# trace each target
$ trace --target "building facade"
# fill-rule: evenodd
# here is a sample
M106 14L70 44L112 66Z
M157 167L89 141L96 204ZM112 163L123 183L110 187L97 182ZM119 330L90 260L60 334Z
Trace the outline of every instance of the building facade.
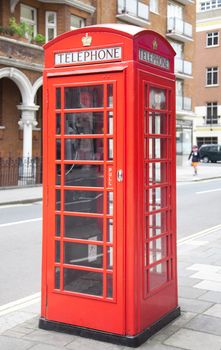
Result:
M177 53L175 63L177 96L176 100L177 120L177 154L188 154L192 143L193 105L192 95L193 89L193 62L195 31L195 3L191 0L111 0L107 1L99 0L59 0L55 1L43 0L0 0L0 159L9 157L14 158L18 157L33 158L42 156L42 144L41 140L42 128L42 86L43 50L41 43L45 40L46 42L66 31L87 25L103 23L125 23L140 26L157 31L168 39Z
M196 98L195 103L195 108L196 116L194 124L194 141L199 147L203 144L214 143L214 144L221 143L221 101L220 88L221 80L220 76L221 64L220 60L221 50L220 42L221 34L221 3L218 1L203 1L199 0L197 4L196 31L196 62L197 62L195 74L195 94Z

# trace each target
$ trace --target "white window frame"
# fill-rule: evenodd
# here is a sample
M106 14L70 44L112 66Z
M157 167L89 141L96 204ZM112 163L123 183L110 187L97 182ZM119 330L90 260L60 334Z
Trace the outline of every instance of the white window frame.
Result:
M214 86L218 86L219 84L219 68L217 67L207 67L206 70L206 85L207 87ZM208 81L208 77L210 73L211 75L211 82L209 85ZM214 83L214 79L216 73L217 77L217 83Z
M46 11L45 14L45 34L46 42L50 41L49 40L48 33L48 29L54 29L54 39L57 35L57 13L54 11ZM49 23L48 20L49 15L50 15L53 14L55 19L55 23Z
M208 1L204 1L200 2L200 11L205 12L203 11L215 10L213 9L221 8L221 0L206 0Z
M31 20L27 18L23 17L20 15L20 21L23 22L24 22L32 26L33 26L33 36L34 38L37 34L37 12L36 8L34 8L30 6L24 4L20 4L20 13L21 13L22 6L24 8L30 9L29 10L33 11L34 15L34 20Z
M213 32L208 32L206 36L206 47L215 47L219 46L219 32L217 31ZM217 44L214 44L214 42L217 37ZM209 42L209 40L210 38L212 42L210 46Z
M218 124L218 103L216 102L207 102L206 109L206 124ZM210 113L210 118L209 116Z
M159 14L159 4L158 0L150 0L149 5L150 12L157 14Z
M73 29L85 27L85 18L78 16L74 14L71 14L70 17L70 30L74 30ZM72 16L78 18L79 18L81 25L82 26L78 27L71 26L71 18Z

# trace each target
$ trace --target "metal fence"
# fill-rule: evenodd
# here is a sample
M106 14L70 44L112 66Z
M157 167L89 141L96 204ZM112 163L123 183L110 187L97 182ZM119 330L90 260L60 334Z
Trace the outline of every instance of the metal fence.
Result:
M13 186L25 186L37 184L42 184L42 158L20 158L14 159L10 158L4 159L6 158L0 158L0 187Z

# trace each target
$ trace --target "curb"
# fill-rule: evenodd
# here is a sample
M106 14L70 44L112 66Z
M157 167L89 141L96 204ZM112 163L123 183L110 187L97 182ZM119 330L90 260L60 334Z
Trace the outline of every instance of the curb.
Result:
M22 204L26 204L36 202L42 201L42 197L40 198L27 199L21 200L10 201L2 202L1 201L0 206L9 205Z

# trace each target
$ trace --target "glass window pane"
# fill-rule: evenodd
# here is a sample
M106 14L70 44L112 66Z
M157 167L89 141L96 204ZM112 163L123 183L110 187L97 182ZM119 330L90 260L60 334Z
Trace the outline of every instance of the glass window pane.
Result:
M61 140L60 139L56 139L56 160L61 160Z
M56 239L55 244L55 261L56 263L60 263L60 241L57 241Z
M107 277L107 297L109 298L113 298L113 276L110 274L108 274Z
M161 234L166 233L164 232L168 231L167 217L167 212L163 211L164 212L161 212L149 215L150 216L146 218L147 234L147 239L148 237L148 231L150 237L154 237Z
M109 107L113 107L113 84L108 84L107 89L107 106Z
M103 213L103 192L89 191L83 191L65 190L64 193L64 210L67 211L75 212L96 213Z
M167 140L162 138L150 138L149 141L149 158L152 159L163 159L167 158Z
M56 190L56 210L59 210L57 211L61 210L61 191L60 190Z
M47 14L49 15L48 16L47 19L48 23L53 24L55 24L55 13L51 12Z
M146 164L146 171L148 172L148 167L149 165L149 176L148 178L148 173L147 173L146 172L145 183L146 185L150 184L154 184L161 183L168 181L167 167L167 163L163 162L165 163L156 162L154 163L150 162L152 163Z
M102 296L103 294L103 274L101 273L69 269L64 269L64 290L69 291L81 293L98 296Z
M103 121L104 117L103 116L103 112L91 112L89 113L69 113L65 114L65 134L73 135L86 134L103 134L104 130L103 129Z
M56 185L60 185L61 183L61 165L58 165L57 163L56 168Z
M85 138L79 139L81 138L75 139L71 138L69 139L65 139L65 160L103 160L103 139Z
M157 265L151 268L150 267L149 276L150 290L154 289L159 287L166 282L167 282L168 278L167 269L167 262L163 262L163 263Z
M95 218L76 216L69 216L65 215L64 218L64 236L67 237L81 239L89 240L93 238L90 237L95 237L97 238L93 240L102 241L103 241L103 219L101 218Z
M57 135L61 134L61 115L60 114L56 114L56 133Z
M107 241L111 243L113 243L113 219L109 219L108 221L107 219Z
M56 236L60 236L61 229L60 224L61 220L60 219L60 215L56 215L55 224L55 232Z
M99 246L92 244L82 244L69 242L65 242L64 245L64 262L67 264L77 265L91 267L98 268L102 268L103 266L103 246ZM90 238L93 239L93 237Z
M61 107L61 88L56 88L56 109L60 109Z
M167 188L165 187L156 187L158 188L153 188L148 190L149 192L149 203L146 204L149 205L149 209L150 213L152 211L161 209L166 207L167 205Z
M107 247L107 268L109 269L113 269L113 247Z
M167 134L167 121L166 114L162 113L150 113L149 116L149 133L152 134Z
M59 267L55 267L55 289L60 289L60 269Z
M113 112L108 112L108 134L113 134Z
M167 237L163 237L150 241L149 245L150 263L150 264L156 261L163 259L167 254Z
M155 109L161 110L166 109L166 90L157 88L150 88L149 99L150 108Z
M48 33L48 40L51 40L55 38L55 28L49 28L47 29Z
M108 139L108 160L113 160L113 154L114 150L113 149L114 145L113 143L113 139Z
M103 107L103 85L98 85L96 86L74 87L65 88L65 108L67 109L82 108L88 108Z
M109 215L113 215L113 192L108 192L107 205L108 206L107 211Z
M84 165L68 164L70 165L65 165L65 178L64 180L65 186L76 186L95 187L103 187L104 185L104 169L103 165Z

